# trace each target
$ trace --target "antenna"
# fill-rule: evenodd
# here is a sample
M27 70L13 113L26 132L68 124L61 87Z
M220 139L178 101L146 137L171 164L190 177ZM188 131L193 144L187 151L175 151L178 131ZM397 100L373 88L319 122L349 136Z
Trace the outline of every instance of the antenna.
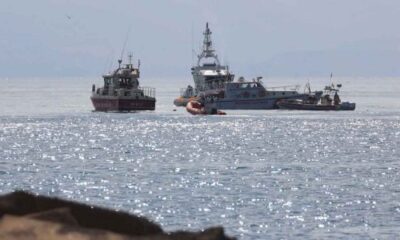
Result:
M129 61L130 66L132 63L133 53L131 52L130 51L128 55Z
M311 88L309 78L305 86L304 91L305 93L308 89L308 93L311 93Z
M199 66L201 59L209 58L213 58L217 64L217 65L221 65L220 64L217 54L215 54L215 50L213 49L211 37L212 32L210 30L208 22L206 22L206 28L204 32L203 33L204 36L202 50L201 54L198 55L198 60L197 62Z

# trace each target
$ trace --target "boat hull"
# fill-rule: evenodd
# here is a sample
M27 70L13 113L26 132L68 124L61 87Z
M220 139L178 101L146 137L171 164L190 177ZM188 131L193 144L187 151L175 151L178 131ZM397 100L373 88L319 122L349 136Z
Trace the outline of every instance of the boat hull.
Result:
M353 103L347 103L336 105L324 105L312 104L292 103L284 102L280 102L276 105L281 109L296 110L301 110L322 111L340 111L338 110L345 111L350 111L355 110L355 104Z
M91 100L93 105L95 109L95 111L101 111L105 112L109 111L126 112L132 111L149 110L155 110L155 99L132 99L110 98L99 98L91 97Z
M224 99L219 99L215 102L218 109L244 110L266 110L277 109L278 107L276 102L284 98L269 98L247 99L226 99L222 98ZM296 95L289 97L283 99L302 99L306 97L306 95Z

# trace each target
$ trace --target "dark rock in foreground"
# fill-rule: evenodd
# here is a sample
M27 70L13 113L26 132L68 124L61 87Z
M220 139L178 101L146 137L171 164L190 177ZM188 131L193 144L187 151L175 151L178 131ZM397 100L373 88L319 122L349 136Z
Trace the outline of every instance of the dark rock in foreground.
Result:
M125 239L139 240L154 239L167 240L182 239L205 240L207 239L214 240L234 239L226 236L222 227L210 228L200 232L187 232L181 231L169 233L164 232L160 226L144 218L133 215L123 212L119 212L99 207L95 207L71 201L41 196L36 196L30 193L19 191L5 195L0 196L0 239L74 239L78 240L95 239L114 240Z

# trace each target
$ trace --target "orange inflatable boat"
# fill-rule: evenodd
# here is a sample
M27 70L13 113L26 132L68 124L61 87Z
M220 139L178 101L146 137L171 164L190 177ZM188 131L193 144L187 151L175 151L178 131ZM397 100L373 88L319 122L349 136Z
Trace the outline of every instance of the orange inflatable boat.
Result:
M206 110L203 104L197 101L189 101L186 106L186 110L190 113L194 115L226 115L226 113L218 110L216 109L211 109L210 111L206 111Z

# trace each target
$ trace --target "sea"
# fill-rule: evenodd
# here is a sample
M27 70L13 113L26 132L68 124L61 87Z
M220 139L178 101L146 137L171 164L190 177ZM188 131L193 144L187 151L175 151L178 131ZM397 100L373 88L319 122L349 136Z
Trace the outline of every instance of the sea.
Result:
M179 94L179 89L191 83L191 79L143 79L141 85L156 87L157 101L156 110L132 113L108 113L94 112L89 98L92 84L101 85L101 78L0 78L0 195L20 189L43 195L60 197L115 209L146 217L158 223L167 231L186 230L195 231L214 226L223 226L227 234L242 239L400 239L400 78L333 77L332 81L342 84L341 99L357 103L356 111L328 111L318 112L279 110L227 110L225 116L192 116L183 108L175 107L172 102ZM308 81L314 91L331 84L330 78L276 78L264 79L264 85L269 87L301 84L300 91Z

